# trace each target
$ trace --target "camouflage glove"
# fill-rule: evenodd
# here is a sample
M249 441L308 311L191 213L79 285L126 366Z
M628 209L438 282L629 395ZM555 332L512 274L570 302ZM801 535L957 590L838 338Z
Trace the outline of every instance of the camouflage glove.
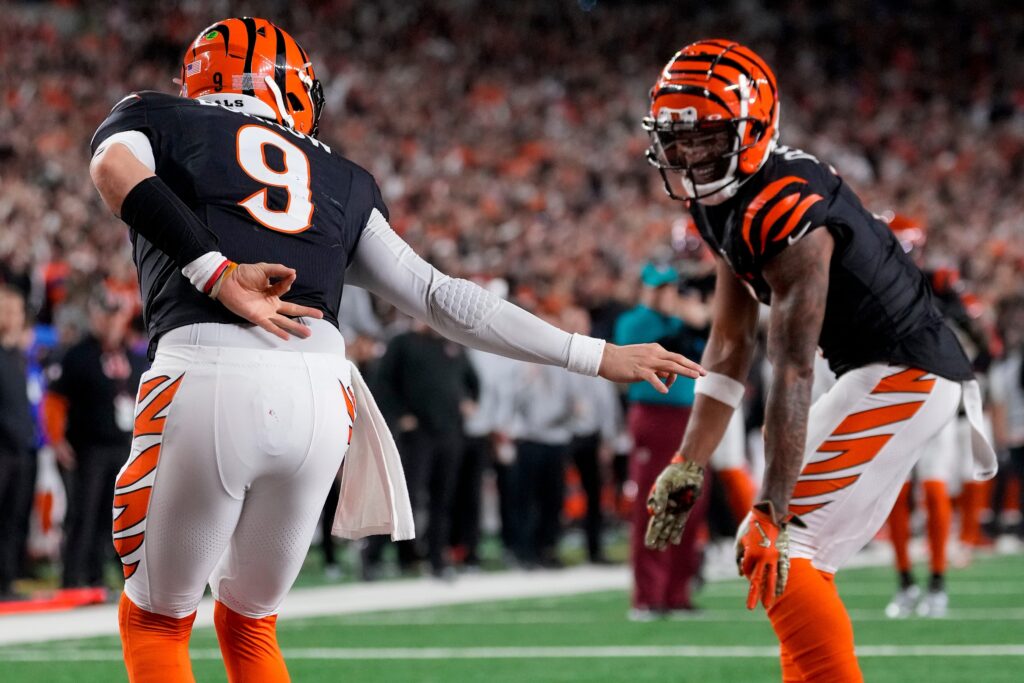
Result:
M799 518L790 514L778 521L772 503L767 500L755 505L739 527L736 540L736 555L739 574L749 580L750 584L746 605L752 611L760 601L767 610L783 592L787 583L790 563L788 525L793 524L800 527L806 526Z
M645 538L645 546L651 549L664 550L669 543L679 544L690 511L700 495L704 478L704 469L695 463L687 461L678 452L657 478L648 496L647 506L650 517Z

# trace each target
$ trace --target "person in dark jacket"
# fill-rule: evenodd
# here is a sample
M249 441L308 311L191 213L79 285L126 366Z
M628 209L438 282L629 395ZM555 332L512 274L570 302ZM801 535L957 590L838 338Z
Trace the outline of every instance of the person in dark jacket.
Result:
M101 286L91 294L89 302L90 333L68 349L60 362L47 370L50 382L45 399L48 414L54 418L47 421L47 434L61 466L69 472L69 489L62 587L103 586L105 564L115 558L110 541L110 517L113 506L114 483L120 468L129 455L133 430L135 393L147 364L144 359L131 351L125 339L132 313Z
M31 503L35 434L27 388L27 368L25 352L27 340L25 302L20 292L15 288L5 285L0 287L0 600L12 593L12 585L27 538L27 509Z
M378 373L382 409L394 426L414 510L427 512L426 537L427 551L432 573L439 578L452 575L447 550L449 541L453 500L464 443L463 418L468 407L479 395L478 379L462 347L442 337L421 323L416 323L412 331L393 337L381 361ZM400 544L400 561L405 570L411 569L416 560L413 541Z

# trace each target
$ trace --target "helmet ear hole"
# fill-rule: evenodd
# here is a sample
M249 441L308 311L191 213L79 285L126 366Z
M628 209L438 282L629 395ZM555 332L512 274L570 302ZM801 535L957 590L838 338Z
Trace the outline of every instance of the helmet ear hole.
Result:
M287 98L288 104L293 111L304 111L304 107L301 101L298 97L294 92L288 92L286 96Z

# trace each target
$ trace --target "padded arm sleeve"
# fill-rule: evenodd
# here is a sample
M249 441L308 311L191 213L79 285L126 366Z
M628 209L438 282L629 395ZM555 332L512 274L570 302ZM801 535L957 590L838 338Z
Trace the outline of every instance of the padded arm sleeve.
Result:
M347 274L347 283L362 287L384 298L406 314L423 321L448 338L470 347L523 361L559 366L586 375L597 376L604 347L603 340L565 332L543 321L522 309L499 298L470 281L452 278L440 272L421 258L392 229L382 214L374 208L368 221Z

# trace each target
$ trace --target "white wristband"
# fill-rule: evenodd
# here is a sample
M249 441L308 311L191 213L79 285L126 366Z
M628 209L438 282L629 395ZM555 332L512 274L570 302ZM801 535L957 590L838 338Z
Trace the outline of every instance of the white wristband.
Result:
M574 333L570 340L567 370L588 376L597 376L600 366L606 341Z
M729 406L734 409L740 406L745 393L745 388L744 384L724 374L711 372L704 376L697 378L695 384L695 393L708 396Z
M222 274L224 269L230 261L219 252L207 252L182 268L182 273L196 289L205 294L210 294L217 278Z

